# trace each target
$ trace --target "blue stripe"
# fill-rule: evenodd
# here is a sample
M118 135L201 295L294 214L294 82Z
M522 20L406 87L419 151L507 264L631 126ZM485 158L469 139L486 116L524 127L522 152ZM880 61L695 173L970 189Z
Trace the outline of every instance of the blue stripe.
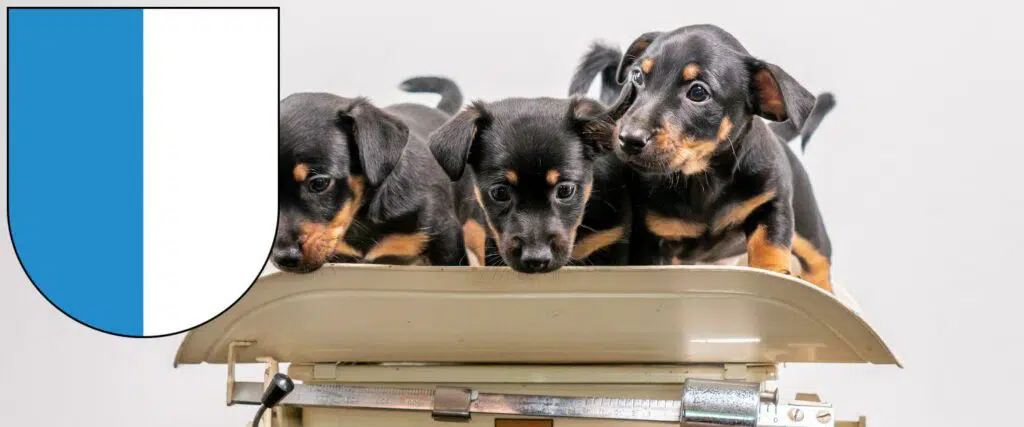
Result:
M9 9L9 221L17 252L29 276L51 302L79 321L99 329L123 335L139 336L143 335L143 13L142 9Z

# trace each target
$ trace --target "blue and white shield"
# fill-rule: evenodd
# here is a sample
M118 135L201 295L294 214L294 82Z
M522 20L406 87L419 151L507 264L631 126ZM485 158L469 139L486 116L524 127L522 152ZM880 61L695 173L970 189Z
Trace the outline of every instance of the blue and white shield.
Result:
M52 304L79 322L108 333L135 337L168 335L199 326L231 306L249 288L266 263L275 232L277 216L277 138L279 65L277 9L80 9L17 8L8 10L8 114L8 218L15 249L29 278Z

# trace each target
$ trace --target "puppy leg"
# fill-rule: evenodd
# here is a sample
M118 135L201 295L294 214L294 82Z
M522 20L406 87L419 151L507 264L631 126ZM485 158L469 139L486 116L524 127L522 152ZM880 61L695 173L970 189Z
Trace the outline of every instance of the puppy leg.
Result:
M467 255L462 227L454 217L451 218L436 226L437 232L432 238L428 246L428 257L431 265L436 266L469 266L469 259Z
M793 239L793 251L800 263L803 270L801 273L801 278L829 292L834 292L830 280L830 260L819 248L823 246L797 233Z
M747 253L749 266L791 275L791 248L794 231L794 217L790 200L780 197L762 205L752 213L744 222L744 228L747 238Z
M659 238L649 231L644 220L647 214L646 210L641 206L634 204L633 209L634 214L631 219L632 226L627 250L627 265L666 265L670 264L670 260L665 259L660 252Z

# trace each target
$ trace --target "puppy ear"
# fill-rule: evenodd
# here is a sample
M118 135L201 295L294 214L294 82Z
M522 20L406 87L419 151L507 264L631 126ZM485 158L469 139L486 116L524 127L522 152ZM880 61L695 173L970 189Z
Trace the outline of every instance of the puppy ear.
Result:
M755 114L776 122L783 122L789 119L796 129L801 129L805 120L814 106L815 97L792 77L778 66L754 59L748 59L748 67L750 74L750 96L752 108Z
M627 84L622 86L618 97L608 108L608 113L612 120L617 121L622 118L635 101L637 90L632 84Z
M342 127L350 132L353 138L352 142L356 145L361 165L370 185L376 187L387 177L396 166L407 143L409 131L406 125L396 118L373 106L367 99L357 98L346 108L342 108L338 117Z
M613 140L615 123L604 107L597 101L579 96L570 97L567 119L572 130L578 134L584 146L584 155L587 160L592 160L601 154L613 148L612 144Z
M625 70L631 66L644 52L655 39L663 33L661 32L648 32L643 34L634 40L625 52L618 66L616 77L616 81L620 84L626 83L626 77Z
M445 171L452 181L456 181L462 177L466 165L469 161L471 150L478 135L490 120L484 105L477 101L450 119L443 125L429 135L429 147L434 157Z

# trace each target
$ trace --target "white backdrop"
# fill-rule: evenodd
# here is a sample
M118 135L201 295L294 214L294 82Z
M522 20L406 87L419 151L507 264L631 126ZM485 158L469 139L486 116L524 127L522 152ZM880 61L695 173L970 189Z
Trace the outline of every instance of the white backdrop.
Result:
M323 90L350 96L364 94L379 104L402 101L436 102L436 96L404 94L395 88L402 79L417 74L445 74L457 80L467 97L491 100L507 96L563 96L578 57L595 37L624 46L643 31L672 29L685 24L714 23L734 33L756 55L782 66L813 92L834 90L839 104L819 129L805 157L835 248L835 277L855 295L865 314L904 361L907 369L871 366L789 366L783 374L783 387L815 391L837 404L844 419L867 413L872 426L963 426L1005 421L1007 412L1018 409L1022 331L1021 284L1015 269L1024 255L1020 218L1024 218L1024 195L1019 188L1022 145L1018 124L1024 33L1019 5L1009 2L780 1L776 2L610 1L426 2L342 2L326 1L287 1L282 10L282 97L294 91ZM179 337L150 340L130 340L101 335L63 317L38 295L21 271L5 236L1 245L0 400L8 405L2 417L10 425L199 426L243 426L252 409L223 407L223 368L204 366L170 369ZM219 5L274 5L268 2L223 1ZM259 368L241 372L255 378ZM77 242L79 250L88 250L88 242ZM53 401L57 391L67 400ZM66 0L61 5L89 3Z

